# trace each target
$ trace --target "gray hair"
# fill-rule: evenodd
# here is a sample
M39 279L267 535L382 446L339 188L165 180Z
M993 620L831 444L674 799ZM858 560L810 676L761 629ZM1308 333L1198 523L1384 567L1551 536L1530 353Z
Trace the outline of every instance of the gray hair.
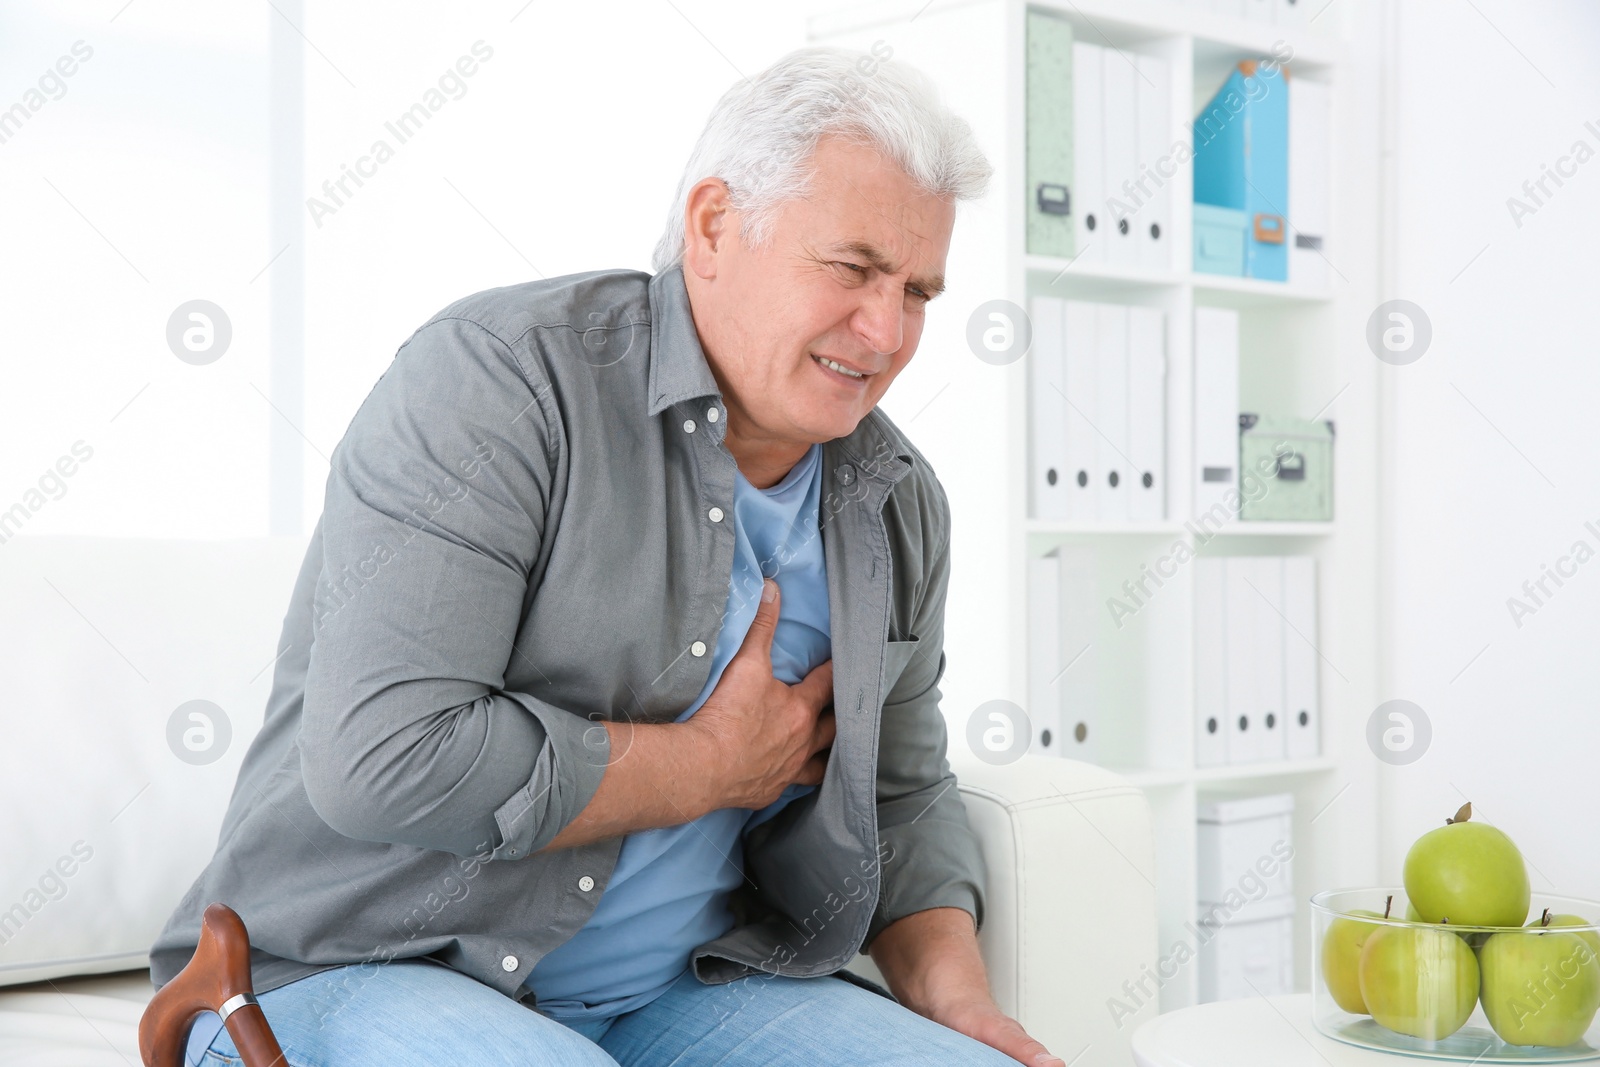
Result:
M653 252L653 269L658 273L680 262L685 247L685 209L690 190L705 177L718 177L729 187L731 203L742 215L741 238L751 247L763 247L771 237L771 225L778 205L806 194L813 174L811 163L819 138L832 134L875 149L900 166L917 185L937 197L964 200L981 198L993 173L967 122L944 106L932 81L919 70L891 60L892 49L878 41L870 53L834 47L809 47L790 52L758 75L735 84L717 102L687 162L664 231Z

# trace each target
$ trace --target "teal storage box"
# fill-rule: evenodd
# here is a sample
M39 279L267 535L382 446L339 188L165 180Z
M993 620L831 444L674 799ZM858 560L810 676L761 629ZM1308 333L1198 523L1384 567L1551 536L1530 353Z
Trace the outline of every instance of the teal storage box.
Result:
M1242 277L1245 273L1246 242L1249 217L1245 211L1205 204L1195 203L1193 207L1194 270L1198 272Z
M1241 519L1249 521L1331 521L1333 517L1333 458L1334 426L1332 422L1240 414L1240 461Z

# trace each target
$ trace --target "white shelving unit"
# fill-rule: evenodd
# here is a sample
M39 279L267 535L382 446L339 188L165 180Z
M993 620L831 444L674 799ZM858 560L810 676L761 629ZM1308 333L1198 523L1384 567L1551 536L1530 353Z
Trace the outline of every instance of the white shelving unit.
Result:
M1344 24L1331 16L1314 27L1271 27L1155 0L909 0L862 5L811 20L813 41L883 51L932 75L949 103L971 123L997 172L988 198L961 207L947 264L947 293L933 304L919 352L892 388L883 406L927 455L950 495L954 528L943 693L953 744L962 744L968 715L984 701L1002 697L1027 707L1026 560L1065 543L1092 547L1104 596L1183 540L1201 555L1304 553L1318 558L1322 747L1317 759L1203 768L1194 766L1193 574L1183 568L1118 629L1107 615L1100 635L1100 759L1146 791L1156 832L1156 870L1144 872L1158 890L1161 954L1194 942L1196 798L1209 791L1294 793L1297 988L1309 989L1309 896L1317 889L1371 880L1376 870L1376 771L1364 741L1364 722L1376 703L1377 363L1363 342L1365 318L1376 304L1377 238L1340 220L1378 217L1375 138L1377 89L1355 72L1370 69L1367 52L1347 42L1368 6L1356 0ZM1173 262L1159 272L1084 264L1026 253L1024 162L1025 14L1030 5L1066 18L1082 41L1165 59L1172 73L1171 144L1189 143L1190 121L1238 61L1268 55L1279 41L1291 48L1290 74L1331 84L1335 111L1330 289L1314 292L1277 283L1191 272L1191 169L1181 165L1171 182ZM1027 360L996 368L979 360L966 344L967 317L987 301L1004 298L1025 309L1039 293L1160 308L1167 321L1167 520L1113 525L1041 521L1028 517ZM1192 320L1197 305L1239 309L1241 410L1335 419L1336 521L1323 523L1236 522L1212 538L1191 530ZM1197 967L1188 961L1159 987L1163 1012L1197 1002ZM1122 996L1122 983L1139 975L1107 975L1106 997Z

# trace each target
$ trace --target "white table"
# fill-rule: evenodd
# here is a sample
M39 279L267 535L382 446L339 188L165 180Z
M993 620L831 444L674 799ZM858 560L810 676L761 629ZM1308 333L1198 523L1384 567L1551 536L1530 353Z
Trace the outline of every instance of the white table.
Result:
M1363 1049L1322 1036L1313 1026L1309 993L1266 997L1253 997L1200 1005L1161 1015L1139 1027L1132 1039L1133 1058L1137 1067L1379 1067L1429 1062Z

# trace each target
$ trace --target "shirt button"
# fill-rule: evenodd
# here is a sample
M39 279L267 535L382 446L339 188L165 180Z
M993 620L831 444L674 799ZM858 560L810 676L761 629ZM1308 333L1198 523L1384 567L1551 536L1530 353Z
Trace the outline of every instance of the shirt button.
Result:
M708 515L711 521L715 523L720 523L724 517L724 511L719 507L712 506L709 510Z
M595 884L592 877L585 875L578 880L578 886L581 891L587 893L593 889Z
M692 419L686 419L683 424L683 428L686 433L693 433L696 428L696 422Z
M706 413L706 420L711 423L717 422L720 416L719 410L715 407L710 407Z
M705 655L707 648L706 644L702 641L696 640L690 647L691 654L696 657L701 657Z
M519 964L518 958L514 955L507 955L502 959L501 964L504 971L509 972L517 971Z
M845 464L837 469L836 473L841 484L845 486L848 486L854 483L856 473L855 468L849 464Z

